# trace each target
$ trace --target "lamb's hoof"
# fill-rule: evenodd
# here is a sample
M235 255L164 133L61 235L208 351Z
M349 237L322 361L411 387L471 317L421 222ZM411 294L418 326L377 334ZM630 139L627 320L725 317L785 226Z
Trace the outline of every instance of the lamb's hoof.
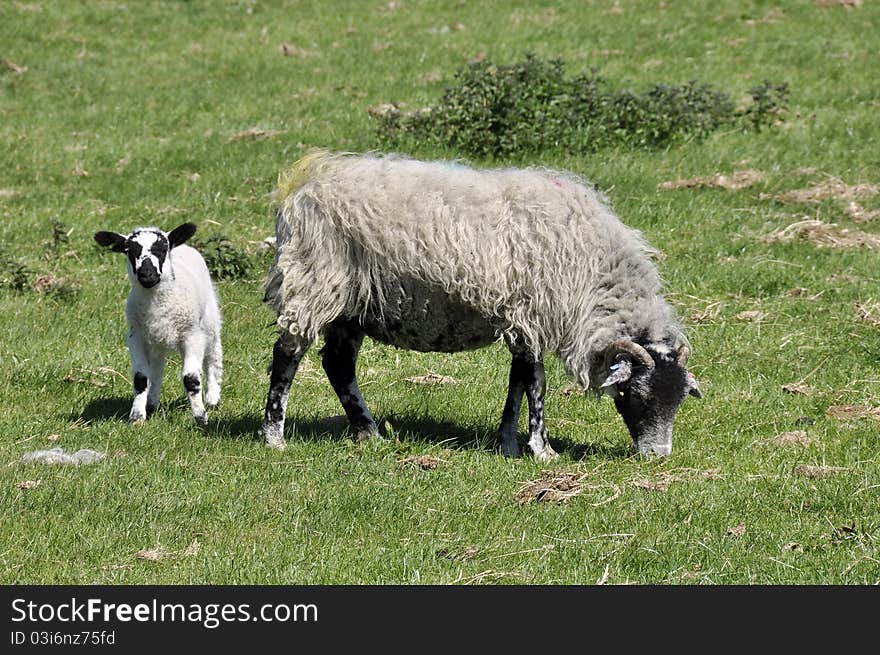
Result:
M196 424L201 427L207 427L208 423L208 419L207 414L197 414L199 415L194 415L194 419Z
M277 450L286 450L286 443L283 436L283 426L279 426L271 423L265 423L258 429L258 434L263 437L264 443L266 447Z
M129 417L129 422L133 425L142 423L146 421L147 417L145 414L138 412L139 413L132 412Z
M517 458L521 457L521 449L519 444L515 439L511 441L502 441L500 448L500 452L504 457L513 458Z
M219 404L220 400L220 395L219 391L215 393L208 391L205 398L205 404L208 409L216 408Z
M550 462L556 460L560 456L547 444L543 449L539 450L533 450L534 459L539 462Z

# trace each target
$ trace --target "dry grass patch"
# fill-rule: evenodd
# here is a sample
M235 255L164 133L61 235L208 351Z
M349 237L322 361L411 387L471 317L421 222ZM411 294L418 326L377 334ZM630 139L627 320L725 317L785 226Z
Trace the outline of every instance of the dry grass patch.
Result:
M236 133L230 136L229 141L233 142L245 140L257 140L270 138L287 133L285 131L269 130L256 127L252 127Z
M398 461L398 465L402 468L415 468L423 470L433 470L439 467L446 460L430 455L415 455L413 456L409 456Z
M435 385L456 384L457 380L449 376L443 375L434 372L430 372L426 375L422 376L415 376L404 378L404 381L420 385Z
M814 5L821 7L861 7L863 3L863 0L814 0Z
M836 178L832 178L826 181L807 188L792 190L778 194L760 194L760 199L765 200L770 199L785 203L817 202L828 199L838 199L851 200L856 198L873 196L880 193L880 186L873 184L863 184L849 185Z
M801 464L795 467L794 472L798 475L812 479L817 479L829 476L830 475L847 471L848 469L844 467L831 466L825 465L813 465Z
M781 385L782 391L795 395L809 395L813 393L812 388L802 381Z
M158 561L166 559L170 559L195 556L199 554L201 547L198 540L194 539L189 546L180 551L172 551L167 549L161 545L158 545L154 548L137 551L133 556L137 559L148 561Z
M746 322L762 322L767 319L769 315L767 313L760 310L747 310L738 313L735 317L738 320Z
M721 478L721 470L718 468L704 469L705 470L687 468L674 471L660 471L650 478L643 478L632 481L632 485L636 487L652 491L667 491L673 483L693 481L703 479L717 479Z
M880 236L856 230L841 228L836 224L813 219L804 219L779 230L766 235L760 239L766 243L790 243L796 241L806 241L818 247L842 248L862 246L871 249L880 249Z
M703 176L686 179L680 179L659 183L657 189L670 190L685 188L721 188L729 190L738 190L749 187L764 179L764 174L755 170L744 170L728 174L719 173L709 176Z
M867 418L880 421L880 407L873 407L862 405L835 405L827 408L825 414L832 418L842 420L855 420Z
M726 535L738 538L743 536L746 532L746 528L745 523L741 522L738 525L731 527L726 530Z
M38 488L42 484L42 480L24 480L16 484L16 488L24 490L30 490Z
M796 446L809 447L814 441L808 437L805 431L800 430L798 431L790 431L781 433L775 437L766 442L771 445L778 446Z
M880 303L879 303L870 299L864 302L857 302L854 306L856 317L861 321L866 322L874 326L880 327Z
M880 218L880 209L871 210L867 210L857 203L852 200L848 205L846 211L847 214L853 221L861 223L867 223Z
M516 492L515 496L520 503L539 502L564 502L571 498L580 494L584 490L583 480L587 477L587 473L549 471L545 469L539 478L525 482L521 488Z

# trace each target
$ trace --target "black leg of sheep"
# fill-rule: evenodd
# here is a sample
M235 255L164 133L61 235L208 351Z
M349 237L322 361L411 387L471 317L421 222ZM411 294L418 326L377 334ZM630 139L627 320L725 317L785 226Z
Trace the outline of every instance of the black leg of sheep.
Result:
M323 368L348 418L352 432L358 441L378 434L377 427L359 389L355 371L358 354L365 334L347 322L333 321L324 332L325 344L321 351Z
M276 342L273 349L273 358L271 366L270 388L267 399L264 419L260 432L267 446L278 449L284 449L286 445L283 434L286 408L290 387L299 365L308 348L307 344L302 344L285 333Z
M509 388L499 431L501 454L510 457L519 457L521 450L516 438L520 411L523 395L527 396L529 407L529 445L536 459L540 461L548 461L558 457L549 444L544 418L544 398L546 386L543 362L539 360L535 361L530 355L512 350L512 360L509 378Z

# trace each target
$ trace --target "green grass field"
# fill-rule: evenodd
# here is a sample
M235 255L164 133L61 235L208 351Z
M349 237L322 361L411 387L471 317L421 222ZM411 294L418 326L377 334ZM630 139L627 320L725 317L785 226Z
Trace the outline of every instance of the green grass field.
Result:
M417 0L150 2L15 0L0 7L0 583L407 583L875 584L880 581L880 220L878 143L880 6L872 1L850 7L805 0L782 2L535 1ZM261 303L261 283L271 258L259 246L275 230L267 202L279 170L312 146L361 151L379 147L369 108L392 101L413 108L434 103L460 67L481 56L503 64L528 54L562 58L573 73L596 67L617 86L637 89L698 79L740 98L765 79L791 85L784 123L755 133L731 129L657 150L606 149L594 153L544 152L472 165L541 165L573 170L603 188L623 221L641 230L666 256L657 262L692 342L691 364L706 398L686 401L678 414L673 456L662 460L639 459L612 403L572 393L556 356L548 357L548 427L561 459L549 465L497 456L492 442L506 391L508 357L502 345L459 355L422 355L366 342L360 361L362 389L388 439L355 444L334 417L342 412L312 349L291 390L286 452L269 451L255 438L267 390L274 317ZM128 287L123 258L98 251L92 232L154 224L169 229L186 220L198 223L201 237L223 234L251 255L253 275L217 283L224 315L225 384L223 401L204 431L193 425L179 379L181 363L171 358L158 414L141 427L127 424L131 387L123 310ZM762 238L805 218L836 224L851 247L819 247L809 239L771 243ZM563 502L519 502L517 491L546 472L576 475L582 492ZM56 446L109 453L99 465L74 467L21 464L24 452ZM747 188L657 188L663 181L758 170L762 179ZM785 202L775 196L838 180L857 195ZM436 457L440 465L427 471L402 461L418 454ZM434 372L453 383L420 385L406 379ZM461 153L421 148L414 155L447 158ZM846 405L863 408L841 418L828 408ZM801 382L800 394L782 389Z

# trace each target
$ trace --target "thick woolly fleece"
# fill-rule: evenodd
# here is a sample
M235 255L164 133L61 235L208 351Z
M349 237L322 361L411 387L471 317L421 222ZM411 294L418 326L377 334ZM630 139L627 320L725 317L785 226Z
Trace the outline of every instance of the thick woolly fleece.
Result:
M455 163L418 161L397 156L334 154L321 151L308 155L281 179L276 208L277 255L266 281L266 301L277 311L279 327L304 344L313 343L330 322L341 317L360 320L370 335L411 349L453 351L482 346L499 336L520 344L537 358L546 350L557 352L569 374L582 385L597 390L608 375L606 349L615 339L626 337L673 352L686 340L672 309L661 295L661 281L641 233L622 224L599 193L571 173L542 169L475 170Z

